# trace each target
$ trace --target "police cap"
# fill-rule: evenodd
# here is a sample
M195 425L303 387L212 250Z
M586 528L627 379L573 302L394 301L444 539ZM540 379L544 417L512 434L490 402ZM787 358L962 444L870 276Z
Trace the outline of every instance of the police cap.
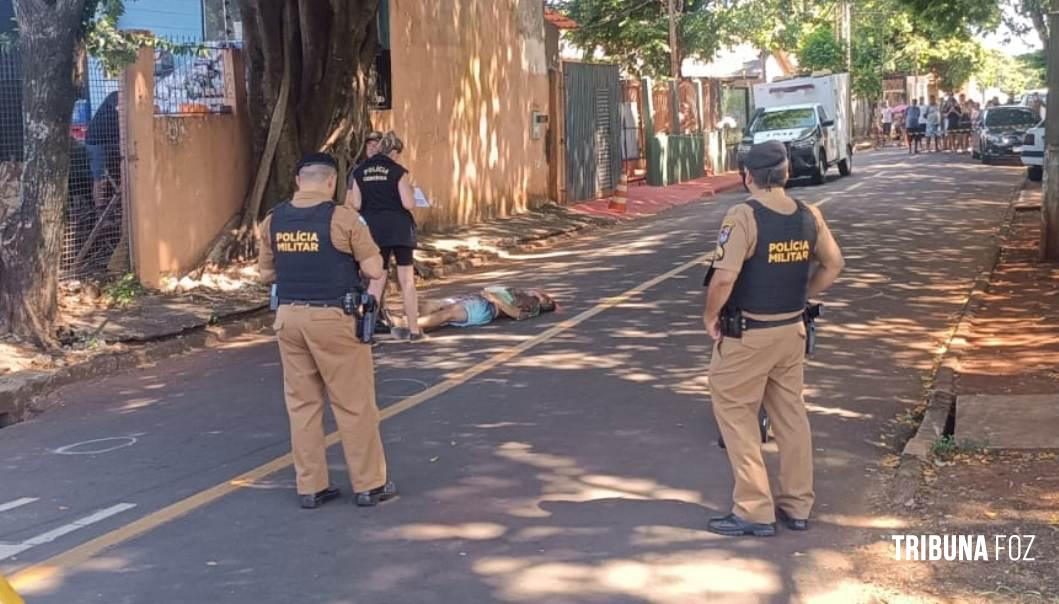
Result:
M786 148L784 144L778 141L769 141L753 145L747 154L743 162L745 167L750 170L759 170L771 168L779 165L787 160L788 156Z
M297 169L299 172L304 168L309 166L320 165L329 167L333 169L337 170L337 164L334 157L327 153L316 152L305 154L297 165Z

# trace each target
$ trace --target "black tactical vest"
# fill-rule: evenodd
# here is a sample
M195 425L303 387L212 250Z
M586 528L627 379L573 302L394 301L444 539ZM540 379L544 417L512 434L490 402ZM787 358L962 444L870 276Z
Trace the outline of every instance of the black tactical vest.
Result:
M362 199L361 214L369 226L374 240L381 247L390 247L394 246L415 247L417 242L414 215L402 205L399 190L399 182L407 172L405 168L386 155L378 154L364 161L354 170L353 175L361 192Z
M792 215L784 215L769 209L756 200L748 200L748 204L753 210L757 228L757 241L753 255L745 260L728 303L730 307L757 314L778 314L805 310L811 262L817 239L817 228L814 214L801 202L796 200L797 210Z
M276 207L272 213L270 228L271 245L274 253L279 299L284 302L298 301L313 302L338 302L345 294L361 288L358 264L352 255L341 252L334 247L331 237L331 224L336 205L332 202L326 202L310 207L295 207L289 201Z

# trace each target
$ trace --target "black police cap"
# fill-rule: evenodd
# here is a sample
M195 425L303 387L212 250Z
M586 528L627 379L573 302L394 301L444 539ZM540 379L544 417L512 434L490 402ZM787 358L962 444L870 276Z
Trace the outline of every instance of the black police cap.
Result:
M774 167L784 162L788 159L787 151L785 145L778 141L768 141L759 144L753 145L747 154L743 163L746 168L752 170L760 170Z
M317 152L305 154L297 166L298 171L308 166L321 165L337 170L337 164L335 160L330 154L326 153Z

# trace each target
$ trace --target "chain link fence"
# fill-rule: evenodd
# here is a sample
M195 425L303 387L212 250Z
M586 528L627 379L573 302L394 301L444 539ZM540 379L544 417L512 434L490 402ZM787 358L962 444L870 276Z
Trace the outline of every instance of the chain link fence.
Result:
M126 144L121 125L121 94L119 82L107 76L97 61L88 58L81 66L76 100L71 108L72 114L70 133L70 168L59 276L64 280L105 277L108 273L123 274L130 269L123 176ZM22 72L17 45L0 46L0 220L18 204L18 191L24 157L22 97Z

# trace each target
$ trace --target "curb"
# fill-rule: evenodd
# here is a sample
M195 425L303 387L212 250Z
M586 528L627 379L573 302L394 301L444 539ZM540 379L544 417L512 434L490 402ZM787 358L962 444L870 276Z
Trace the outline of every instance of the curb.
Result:
M1012 192L1008 207L994 235L994 247L987 267L975 278L964 304L957 313L956 321L936 361L923 402L925 409L923 417L913 436L904 445L893 489L896 501L912 506L920 483L922 465L929 464L934 442L943 435L956 402L959 370L959 350L962 342L966 342L975 313L982 306L984 297L1001 258L1003 243L1011 230L1017 209L1017 203L1027 182L1023 178Z
M260 310L241 315L238 319L218 325L207 325L190 329L180 334L133 345L122 345L127 349L103 354L80 363L52 372L33 371L21 372L0 379L0 428L38 415L48 407L37 399L58 389L84 380L138 368L167 358L194 350L213 347L245 334L261 331L271 324L273 319L270 312Z
M619 220L596 216L578 215L570 219L576 223L552 231L521 236L500 238L489 241L488 248L476 250L471 249L449 251L433 250L434 257L440 257L440 262L427 262L416 258L416 273L423 279L429 281L457 275L482 267L500 259L503 254L533 250L555 241L573 238L590 227L610 227L618 224ZM565 208L558 209L545 206L535 211L541 213L571 213Z

